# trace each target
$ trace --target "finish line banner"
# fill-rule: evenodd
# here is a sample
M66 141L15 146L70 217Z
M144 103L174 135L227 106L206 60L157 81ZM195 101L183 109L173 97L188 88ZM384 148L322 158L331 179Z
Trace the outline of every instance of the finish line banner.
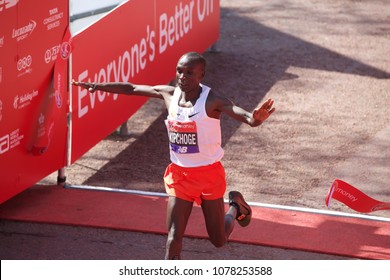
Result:
M336 199L352 209L359 212L364 213L368 213L381 210L390 210L390 202L379 201L369 196L358 189L347 183L341 180L336 179L333 183L329 190L327 196L326 194L325 202L328 208L330 207L330 203L332 198Z
M61 56L62 44L69 23L68 6L68 0L53 1L49 0L42 0L38 2L33 0L9 0L0 2L0 152L0 203L23 191L54 171L60 169L66 164L67 134L67 125L66 116L68 109L67 80L68 76L67 59L63 60Z
M101 19L73 37L72 68L72 79L83 82L129 82L139 84L167 84L175 78L175 70L177 61L181 55L189 51L195 51L202 53L218 40L219 34L219 22L220 12L219 1L215 0L132 0L124 3ZM71 140L72 146L70 163L73 163L95 145L111 133L131 116L148 100L144 97L124 96L98 91L91 93L80 87L72 87L72 135Z

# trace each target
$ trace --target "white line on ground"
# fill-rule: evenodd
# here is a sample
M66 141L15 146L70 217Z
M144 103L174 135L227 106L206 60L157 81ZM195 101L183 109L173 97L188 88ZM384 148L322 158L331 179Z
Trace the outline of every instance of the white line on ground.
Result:
M368 215L348 213L342 212L309 208L271 204L256 202L248 202L249 205L254 206L270 208L282 210L286 210L304 212L308 213L328 215L344 217L349 217L370 220L379 221L390 222L390 218L380 217ZM115 192L141 195L148 196L167 197L167 193L152 192L136 190L126 189L114 188L95 186L81 185L83 186L75 185L65 185L65 188L75 189L90 190L98 191ZM224 199L225 203L228 203L228 200Z

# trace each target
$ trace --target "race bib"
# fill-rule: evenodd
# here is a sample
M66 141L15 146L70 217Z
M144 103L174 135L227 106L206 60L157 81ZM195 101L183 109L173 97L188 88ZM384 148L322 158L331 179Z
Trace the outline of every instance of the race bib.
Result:
M198 141L198 137L196 123L192 121L189 122L167 121L169 141L171 150L175 152L180 154L195 153L199 153Z

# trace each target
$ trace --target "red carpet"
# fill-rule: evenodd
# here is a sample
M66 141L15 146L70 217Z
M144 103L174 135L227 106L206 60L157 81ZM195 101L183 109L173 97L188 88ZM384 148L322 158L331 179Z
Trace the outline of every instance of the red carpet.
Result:
M368 259L390 259L390 222L356 218L278 209L257 206L253 208L253 220L247 228L236 226L230 241L306 251L316 252ZM34 186L8 201L0 205L0 218L10 220L108 228L123 230L159 233L166 234L165 222L166 198L162 197L145 196L122 193L69 189L56 186ZM201 209L196 206L193 210L188 227L186 232L187 236L205 238L206 232Z

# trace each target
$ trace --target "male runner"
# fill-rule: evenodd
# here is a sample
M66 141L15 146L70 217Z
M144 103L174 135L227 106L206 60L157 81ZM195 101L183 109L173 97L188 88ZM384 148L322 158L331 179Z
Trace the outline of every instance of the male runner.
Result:
M89 83L73 81L73 84L88 89L91 93L97 90L122 94L147 96L164 100L168 111L166 122L170 146L170 155L171 163L167 168L164 175L165 188L168 195L167 220L168 234L165 259L181 259L182 243L186 227L194 202L201 205L209 238L214 246L221 247L226 243L233 229L235 219L243 228L250 223L251 215L251 209L239 191L233 191L229 192L229 209L225 214L223 197L226 190L225 171L220 161L224 154L221 143L220 115L224 113L233 118L254 127L258 126L270 116L275 110L273 106L274 101L269 99L251 113L237 106L231 101L214 93L211 89L200 82L205 74L206 62L203 56L195 52L190 52L183 55L179 60L176 67L176 86L162 85L151 86L128 83Z

